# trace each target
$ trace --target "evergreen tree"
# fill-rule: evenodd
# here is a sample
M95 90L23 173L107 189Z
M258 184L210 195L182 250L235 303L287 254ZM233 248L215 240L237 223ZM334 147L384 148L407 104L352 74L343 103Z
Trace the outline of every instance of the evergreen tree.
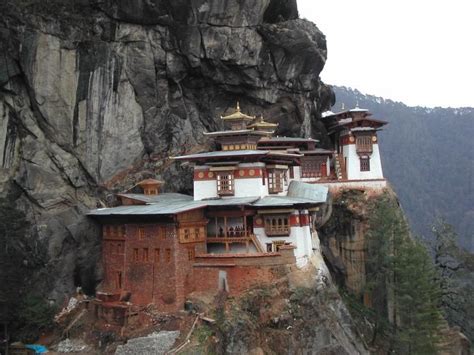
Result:
M426 249L418 242L411 238L406 220L394 197L386 194L375 200L369 208L369 229L367 233L367 290L372 296L372 306L375 310L375 330L374 339L378 331L391 339L393 349L396 353L405 354L431 354L436 352L437 337L441 319L439 307L440 288L437 279L434 266ZM387 330L393 330L390 334Z
M398 316L398 323L395 344L398 353L409 354L436 354L439 334L439 328L441 324L440 299L440 288L437 282L437 275L433 264L425 247L415 240L406 238L398 245L394 261L394 271L395 311Z

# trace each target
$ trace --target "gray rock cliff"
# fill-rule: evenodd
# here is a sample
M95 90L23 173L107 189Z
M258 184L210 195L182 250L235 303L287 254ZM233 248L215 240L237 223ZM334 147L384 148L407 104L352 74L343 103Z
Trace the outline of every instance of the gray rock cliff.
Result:
M88 209L113 202L112 192L131 186L137 179L155 175L167 181L167 191L191 191L190 177L185 169L170 162L169 156L207 148L202 132L220 128L219 116L239 100L244 110L252 114L263 114L268 120L280 123L278 134L324 137L325 133L319 120L320 112L328 108L334 100L333 92L318 78L326 59L326 39L314 24L298 18L295 0L138 0L133 2L124 0L30 1L6 0L0 6L0 152L1 164L0 191L32 221L31 240L47 249L43 267L35 271L31 282L48 292L48 297L60 302L78 285L90 291L100 279L100 270L94 269L101 252L95 228L83 215Z

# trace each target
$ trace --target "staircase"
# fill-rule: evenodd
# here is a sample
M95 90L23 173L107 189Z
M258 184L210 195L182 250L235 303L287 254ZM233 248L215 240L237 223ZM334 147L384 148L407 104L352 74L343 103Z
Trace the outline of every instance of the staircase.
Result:
M266 252L265 251L261 245L257 238L254 234L250 234L250 238L255 246L257 250L257 252L262 253Z
M336 154L335 159L335 170L338 181L339 180L347 179L347 174L344 159L345 158L341 155L343 154Z

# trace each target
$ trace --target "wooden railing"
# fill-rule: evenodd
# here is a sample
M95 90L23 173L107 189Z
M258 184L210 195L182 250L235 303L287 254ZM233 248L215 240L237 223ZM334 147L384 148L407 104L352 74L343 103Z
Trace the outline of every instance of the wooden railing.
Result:
M267 236L274 236L289 235L290 233L290 227L288 226L266 226L265 229Z
M225 237L207 237L206 241L210 244L225 244L226 251L230 251L230 244L245 244L247 253L250 251L250 244L254 244L257 251L259 252L263 252L263 249L257 239L255 235L251 234L247 236Z
M347 173L346 169L345 162L344 158L342 154L336 154L335 161L335 167L336 173L338 180L347 179Z
M207 243L245 243L252 239L249 237L208 237L207 239Z

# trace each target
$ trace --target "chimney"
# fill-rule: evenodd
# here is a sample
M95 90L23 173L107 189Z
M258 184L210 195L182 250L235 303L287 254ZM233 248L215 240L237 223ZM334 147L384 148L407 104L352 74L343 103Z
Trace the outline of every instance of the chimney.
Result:
M147 180L140 181L137 185L141 187L143 190L144 195L158 195L159 193L159 189L164 183L165 182L159 180L153 179L145 179Z

